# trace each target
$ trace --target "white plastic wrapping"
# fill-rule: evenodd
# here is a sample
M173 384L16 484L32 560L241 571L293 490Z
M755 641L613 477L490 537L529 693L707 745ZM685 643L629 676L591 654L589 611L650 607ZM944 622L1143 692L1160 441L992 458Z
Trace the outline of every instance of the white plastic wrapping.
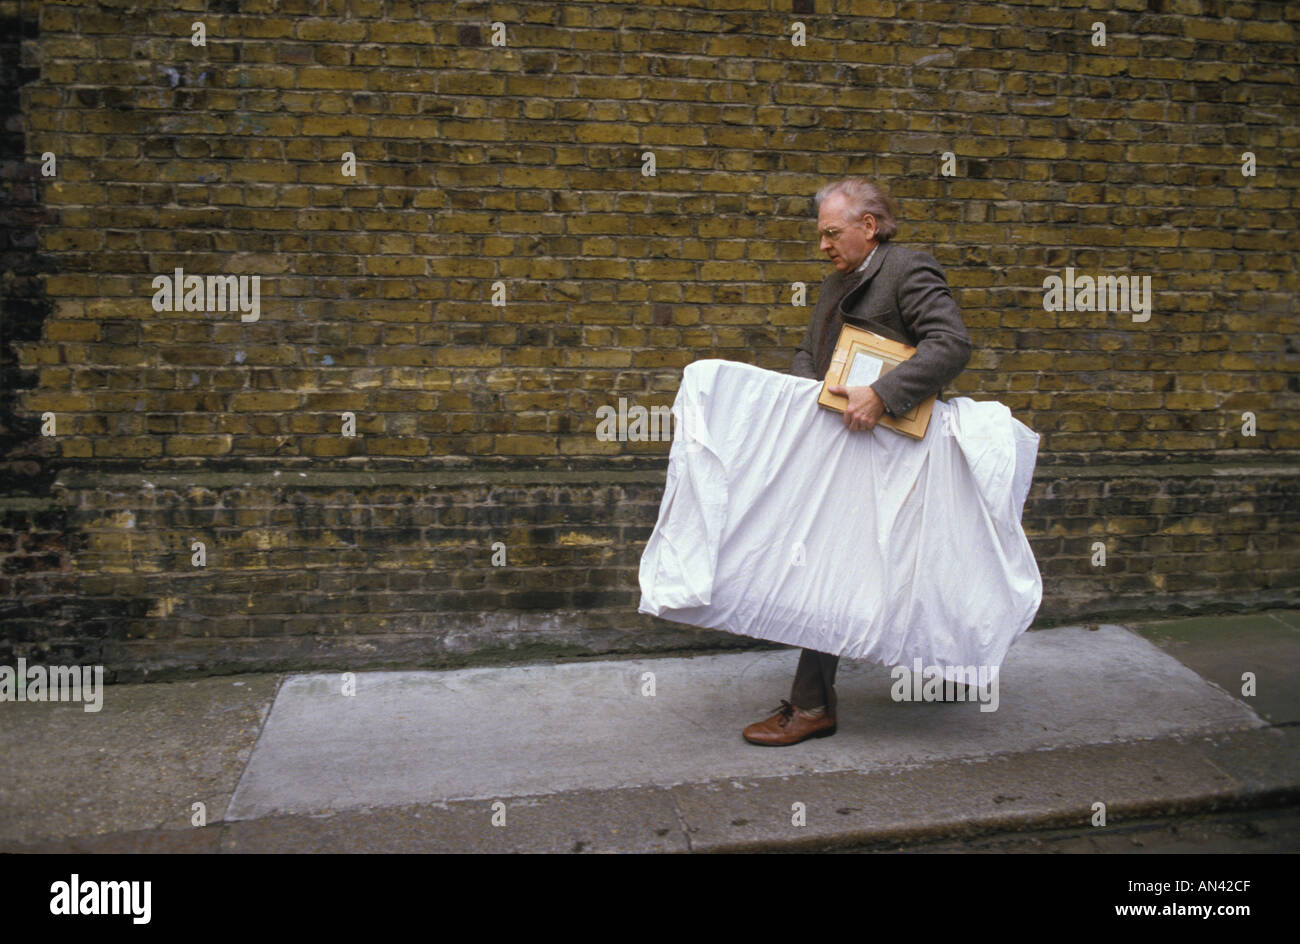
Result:
M880 426L870 431L847 431L841 415L817 407L820 382L711 358L687 366L673 407L674 437L658 521L640 562L641 612L679 622L891 665L999 667L1014 639L1030 625L1041 603L1041 576L1020 520L1036 459L1039 438L999 403L962 397L936 402L926 436L918 441Z

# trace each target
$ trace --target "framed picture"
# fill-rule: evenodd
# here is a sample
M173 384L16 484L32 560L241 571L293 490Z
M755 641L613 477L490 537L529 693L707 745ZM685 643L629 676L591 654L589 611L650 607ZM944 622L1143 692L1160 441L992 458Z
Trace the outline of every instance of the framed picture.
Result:
M828 393L829 386L867 386L915 354L915 348L867 330L848 324L843 324L818 401L819 406L842 414L848 403L847 397ZM915 440L924 438L937 394L931 394L899 418L883 414L877 423Z

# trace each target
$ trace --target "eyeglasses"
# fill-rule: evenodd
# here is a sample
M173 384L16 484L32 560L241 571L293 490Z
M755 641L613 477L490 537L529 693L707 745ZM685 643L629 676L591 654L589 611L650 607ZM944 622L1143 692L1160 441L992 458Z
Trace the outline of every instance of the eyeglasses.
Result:
M825 238L833 243L839 241L837 240L843 236L844 230L836 228L825 230L819 230L818 235ZM860 226L864 225L863 220L850 224L854 226Z

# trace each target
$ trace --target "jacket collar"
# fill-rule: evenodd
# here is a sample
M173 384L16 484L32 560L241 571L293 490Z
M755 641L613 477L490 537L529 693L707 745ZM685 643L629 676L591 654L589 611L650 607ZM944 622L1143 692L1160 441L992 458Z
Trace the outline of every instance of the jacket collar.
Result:
M842 298L839 304L841 312L849 311L860 299L865 288L879 271L885 259L892 247L892 242L888 241L878 245L867 267L862 272L856 272L845 278L845 285L854 285Z

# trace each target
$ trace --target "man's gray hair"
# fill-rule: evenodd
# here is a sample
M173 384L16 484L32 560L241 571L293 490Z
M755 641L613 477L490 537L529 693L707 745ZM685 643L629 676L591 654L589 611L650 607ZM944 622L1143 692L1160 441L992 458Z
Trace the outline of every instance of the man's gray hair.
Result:
M877 228L877 239L881 242L886 242L896 234L898 226L894 204L889 197L881 188L864 178L854 177L834 181L818 191L815 197L815 210L820 211L823 201L833 194L840 194L846 198L849 216L856 221L869 212L875 219Z

